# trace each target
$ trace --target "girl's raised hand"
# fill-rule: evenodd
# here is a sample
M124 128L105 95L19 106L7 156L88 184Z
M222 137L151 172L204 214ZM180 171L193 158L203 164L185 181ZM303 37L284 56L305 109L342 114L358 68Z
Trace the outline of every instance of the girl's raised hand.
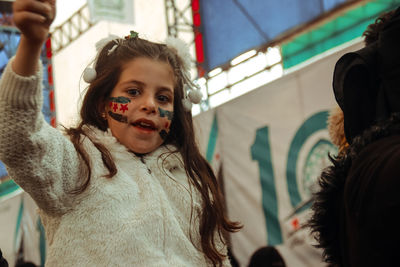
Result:
M24 38L33 45L42 45L47 38L49 33L49 28L55 17L55 0L15 0L13 7L13 14L14 22L21 32Z

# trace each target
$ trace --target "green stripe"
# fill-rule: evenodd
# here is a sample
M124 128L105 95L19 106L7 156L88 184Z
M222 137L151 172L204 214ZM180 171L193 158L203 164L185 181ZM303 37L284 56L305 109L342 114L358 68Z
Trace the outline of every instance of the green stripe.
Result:
M12 180L7 180L9 181L2 182L0 185L0 197L2 197L19 189L19 186Z
M17 221L16 226L14 238L14 246L15 248L16 244L18 234L21 230L21 224L24 208L24 204L23 197L21 197L20 207L18 213Z
M215 150L216 146L216 143L218 135L218 124L216 114L214 114L214 118L212 124L209 136L208 146L207 148L206 157L207 161L211 164Z
M374 0L347 12L315 29L300 35L295 38L290 42L283 44L281 48L284 68L286 69L305 61L332 48L340 45L361 36L369 24L374 23L375 19L382 13L394 9L400 4L400 0Z
M132 101L129 98L121 96L117 96L119 97L109 97L109 101L117 103L121 103L126 104L124 103L129 103Z
M40 219L40 216L37 221L37 228L40 234L39 241L40 252L41 264L40 266L43 267L45 266L46 250L46 246L45 231Z

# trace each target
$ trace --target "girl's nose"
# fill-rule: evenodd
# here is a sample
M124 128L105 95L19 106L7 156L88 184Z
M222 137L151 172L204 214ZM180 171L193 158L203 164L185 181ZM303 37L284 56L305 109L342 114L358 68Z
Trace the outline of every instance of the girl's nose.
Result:
M144 97L142 100L141 110L147 113L154 113L156 112L156 108L154 99L151 97Z

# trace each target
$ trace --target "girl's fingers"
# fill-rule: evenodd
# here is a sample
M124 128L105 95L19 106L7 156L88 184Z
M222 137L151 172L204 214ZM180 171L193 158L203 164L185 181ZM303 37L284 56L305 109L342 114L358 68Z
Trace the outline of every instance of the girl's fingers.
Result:
M46 22L47 18L44 16L43 15L27 11L21 11L16 15L15 19L18 19L19 21L23 21L26 23L31 23L33 22L38 23L42 23Z
M27 41L28 40L31 44L41 44L45 41L48 36L49 29L50 25L54 18L55 8L51 6L51 4L47 2L42 2L38 0L15 0L13 7L14 22L21 32Z
M14 10L14 14L18 12L25 12L27 11L32 13L36 13L50 20L52 20L54 16L54 12L52 6L47 2L43 2L39 0L25 0L27 1L23 1L15 2Z

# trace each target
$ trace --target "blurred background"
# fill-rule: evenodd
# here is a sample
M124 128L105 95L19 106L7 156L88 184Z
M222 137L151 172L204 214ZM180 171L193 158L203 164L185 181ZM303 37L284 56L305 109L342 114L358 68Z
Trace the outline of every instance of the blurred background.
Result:
M82 78L83 70L94 62L96 41L113 34L124 37L133 29L143 38L162 43L168 36L179 37L188 43L192 58L192 77L204 93L202 102L192 108L199 146L217 174L224 191L227 211L231 220L241 221L245 227L239 232L226 237L239 266L247 266L251 256L259 247L272 246L278 249L287 265L295 267L323 266L321 252L312 246L314 241L308 230L302 227L308 217L313 193L317 189L316 180L322 169L329 164L328 153L337 154L336 147L331 142L326 128L329 111L335 104L331 83L335 62L346 52L357 50L363 46L362 32L382 13L399 7L400 0L158 0L57 0L57 17L51 28L51 34L43 49L41 58L44 65L44 100L43 112L47 121L55 127L73 125L77 122L80 102L87 85ZM0 248L12 267L20 260L32 261L38 266L44 266L46 254L45 236L33 202L7 175L6 168L0 163ZM19 39L19 33L12 21L12 1L0 1L0 74L15 52Z

